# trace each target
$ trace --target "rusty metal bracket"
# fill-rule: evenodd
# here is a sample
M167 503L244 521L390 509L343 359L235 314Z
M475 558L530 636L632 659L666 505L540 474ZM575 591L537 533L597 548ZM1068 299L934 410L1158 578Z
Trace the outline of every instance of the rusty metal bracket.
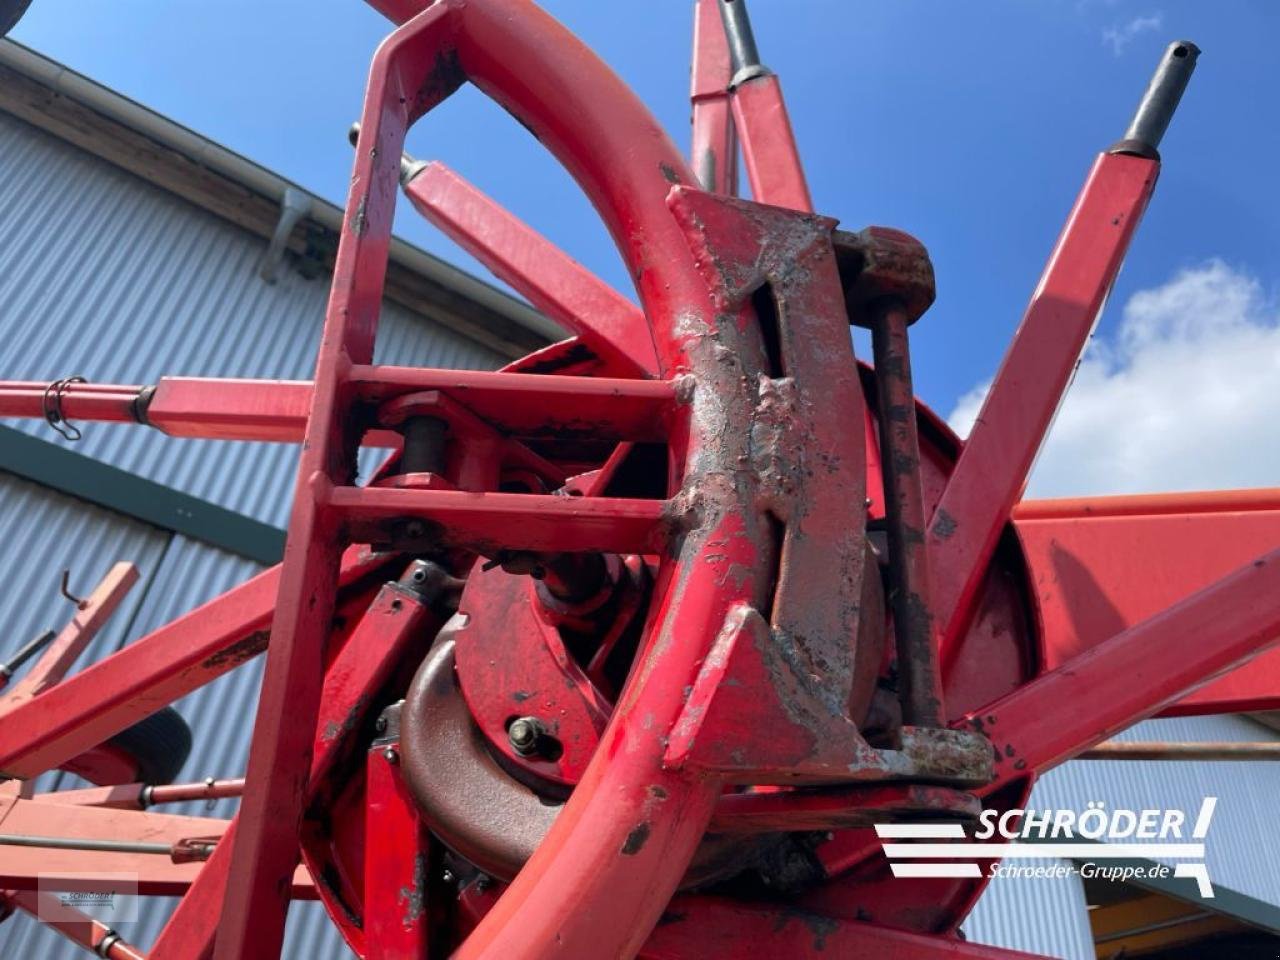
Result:
M768 610L742 604L730 611L672 730L664 761L669 768L699 770L731 782L760 784L833 783L864 779L919 778L975 786L991 777L991 748L985 738L941 730L903 729L900 750L875 750L858 732L873 695L884 649L883 593L865 533L865 453L862 433L847 426L861 421L865 410L848 331L847 296L908 299L921 310L932 299L932 271L920 245L906 234L877 228L852 237L845 249L859 255L859 279L846 291L832 239L834 220L678 187L668 197L719 312L760 326L769 368L758 375L758 401L748 424L751 454L735 481L753 487L756 507L770 518L781 542Z
M913 323L933 304L936 292L934 270L926 249L914 236L892 228L871 226L857 232L834 230L832 237L850 321L857 326L872 327L867 310L878 301L890 299L900 300L906 311L908 324Z

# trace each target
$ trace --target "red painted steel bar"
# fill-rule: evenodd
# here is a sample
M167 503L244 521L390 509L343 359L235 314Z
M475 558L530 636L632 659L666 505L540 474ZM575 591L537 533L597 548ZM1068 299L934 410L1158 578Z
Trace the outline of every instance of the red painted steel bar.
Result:
M143 388L136 386L77 383L65 383L59 392L57 406L63 419L118 422L137 422L136 402ZM0 381L0 416L45 419L53 398L54 383L44 382Z
M153 785L134 783L109 786L50 791L32 795L32 801L140 810L161 804L237 797L241 795L244 782L242 778L218 780L211 779L195 783Z
M244 786L244 778L213 780L199 783L154 785L145 788L141 799L144 805L148 807L169 803L184 802L194 800L208 800L237 797L242 794Z
M145 405L145 422L171 436L288 442L299 442L303 435L312 387L309 381L286 381L163 377Z
M1136 516L1184 516L1208 513L1225 513L1255 511L1280 511L1280 488L1247 489L1052 499L1025 500L1014 506L1013 517L1015 521L1059 520Z
M351 749L346 735L359 726L365 712L409 647L424 632L429 632L430 611L417 594L389 584L382 587L347 640L326 668L321 708L316 723L308 789L314 794L345 750ZM151 954L151 960L185 960L206 956L211 948L228 881L233 844L229 841L236 826L234 818L227 834L165 926Z
M1210 679L1260 653L1280 640L1280 551L1274 549L1213 584L1086 651L957 723L980 730L994 742L997 777L983 790L987 793L1028 774L1043 772L1171 704Z
M1028 473L1066 389L1154 187L1160 162L1143 157L1108 153L1098 157L1053 252L1021 324L1000 367L931 522L928 536L944 665L967 626L976 591L986 573L991 554L1025 485Z
M42 883L48 888L60 878L83 890L118 883L121 874L134 874L140 894L171 895L183 893L199 871L199 863L174 863L166 856L137 852L0 845L0 889L37 889ZM45 802L18 798L0 804L0 834L89 840L134 841L172 845L184 839L220 836L228 823L220 819Z
M809 212L813 206L778 77L761 63L744 0L719 0L719 9L726 37L732 75L730 83L733 116L753 199L759 202Z
M719 9L719 0L695 0L690 100L692 129L690 163L702 187L709 191L729 195L737 195L738 165L738 142L733 120L729 83L731 79L730 57Z
M812 210L812 201L782 93L779 78L770 73L754 77L736 86L733 92L733 112L752 195L761 202L807 211Z
M601 358L606 375L621 377L640 377L656 375L657 361L650 332L637 307L558 248L439 161L418 165L403 187L406 196L423 216L487 267L497 277L526 297L534 306L577 336L581 343Z
M279 569L273 568L90 666L3 715L0 725L0 774L27 779L57 767L265 650ZM363 548L351 548L342 566L342 583L351 583L395 558L372 553Z
M371 749L366 766L365 853L362 930L366 947L365 960L427 960L430 939L428 892L430 834L400 774L398 750L394 745Z
M147 960L147 956L125 941L110 926L90 917L52 894L33 891L0 891L0 903L7 901L76 944L107 960Z
M138 579L139 573L133 563L121 562L115 564L103 579L77 609L69 622L30 668L27 674L0 699L0 721L7 723L5 719L13 710L59 683L86 647L103 627Z
M146 809L141 797L147 786L141 782L101 787L94 787L33 793L30 799L39 802L43 802L137 810Z
M298 442L302 438L311 391L311 382L203 378L163 377L154 388L90 383L69 385L60 403L65 417L73 421L123 422L147 424L171 436L290 442ZM48 389L47 383L10 381L0 386L0 417L45 418L43 397Z
M325 501L336 517L346 522L355 537L374 538L378 522L414 518L439 527L427 527L421 535L447 545L476 547L487 554L499 549L555 552L570 551L606 551L626 553L654 553L665 538L667 501L434 490L417 490L388 487L335 487Z
M665 440L672 416L683 403L676 384L667 380L643 380L362 365L356 364L343 377L365 401L376 402L410 392L439 390L493 425L513 436L563 436L567 431L602 439Z

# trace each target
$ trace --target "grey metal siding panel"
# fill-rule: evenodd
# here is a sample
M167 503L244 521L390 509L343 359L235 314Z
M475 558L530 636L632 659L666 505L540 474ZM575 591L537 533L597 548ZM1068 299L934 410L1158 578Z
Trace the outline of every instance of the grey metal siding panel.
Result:
M4 576L4 588L0 593L0 647L6 654L45 629L59 629L76 613L73 605L59 594L61 570L71 570L70 587L81 595L88 593L117 561L129 561L139 568L140 578L109 621L74 664L73 672L117 649L144 600L147 582L158 568L170 535L165 532L59 494L4 473L0 473L0 569Z
M1077 876L1050 878L994 877L961 927L970 941L1066 960L1094 960L1095 956L1082 881ZM1052 858L1018 860L1019 865L1049 867L1062 862Z
M1080 809L1089 801L1101 801L1109 809L1183 808L1193 820L1206 796L1219 798L1205 844L1210 877L1216 883L1271 904L1280 906L1280 832L1275 829L1274 799L1280 795L1280 764L1267 762L1076 761L1052 771L1039 781L1032 796L1036 807L1059 806ZM1280 739L1276 732L1243 716L1226 715L1148 720L1120 734L1116 739L1151 741L1212 741L1273 742Z
M1274 798L1280 795L1280 764L1261 762L1076 761L1051 771L1037 783L1028 807L1083 810L1090 801L1102 802L1108 810L1182 808L1193 820L1205 796L1219 798L1205 845L1210 877L1214 883L1273 905L1280 905L1280 836L1274 828ZM1077 935L1088 927L1080 881L1010 880L992 882L964 926L972 939L988 944L1041 952L1053 957L1093 957L1092 949L1085 951ZM1277 733L1245 717L1227 715L1149 720L1118 734L1116 739L1130 741L1276 741ZM1070 888L1081 890L1078 899Z
M48 628L59 628L74 614L73 606L59 595L60 570L71 569L73 588L87 593L117 560L131 561L139 568L140 578L108 622L75 663L73 672L107 655L122 644L140 610L147 602L148 586L161 565L171 536L165 532L0 472L0 570L4 572L5 588L0 594L0 647L7 655L23 641ZM22 915L0 924L0 957L80 960L86 954L55 933ZM52 772L36 779L37 791L83 785L76 777Z
M251 235L1 112L0 117L0 294L5 307L4 337L0 340L0 371L5 379L48 380L79 374L98 381L145 384L167 375L310 379L327 299L327 278L306 280L295 271L283 269L275 286L264 283L255 272L265 244ZM296 446L175 439L135 426L90 424L76 450L273 525L286 523L296 468ZM377 358L380 362L441 367L493 368L502 361L495 353L389 302L383 308ZM57 443L65 443L40 421L14 421L21 429Z

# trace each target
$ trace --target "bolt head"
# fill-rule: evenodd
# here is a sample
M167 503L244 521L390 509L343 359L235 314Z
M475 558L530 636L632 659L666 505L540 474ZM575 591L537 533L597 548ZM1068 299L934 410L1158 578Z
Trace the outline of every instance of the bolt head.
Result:
M508 736L510 744L515 751L523 756L531 755L536 752L539 739L545 731L543 724L536 717L520 717L513 721L508 729Z
M393 747L386 747L383 752L384 759L391 764L396 764L398 761L398 755L396 751Z

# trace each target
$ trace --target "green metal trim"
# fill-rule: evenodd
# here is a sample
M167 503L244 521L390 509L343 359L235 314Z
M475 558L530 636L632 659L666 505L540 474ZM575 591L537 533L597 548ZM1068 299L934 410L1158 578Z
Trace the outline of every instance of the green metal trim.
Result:
M0 469L15 475L110 510L189 537L269 566L279 562L283 554L286 531L6 426L0 425Z

